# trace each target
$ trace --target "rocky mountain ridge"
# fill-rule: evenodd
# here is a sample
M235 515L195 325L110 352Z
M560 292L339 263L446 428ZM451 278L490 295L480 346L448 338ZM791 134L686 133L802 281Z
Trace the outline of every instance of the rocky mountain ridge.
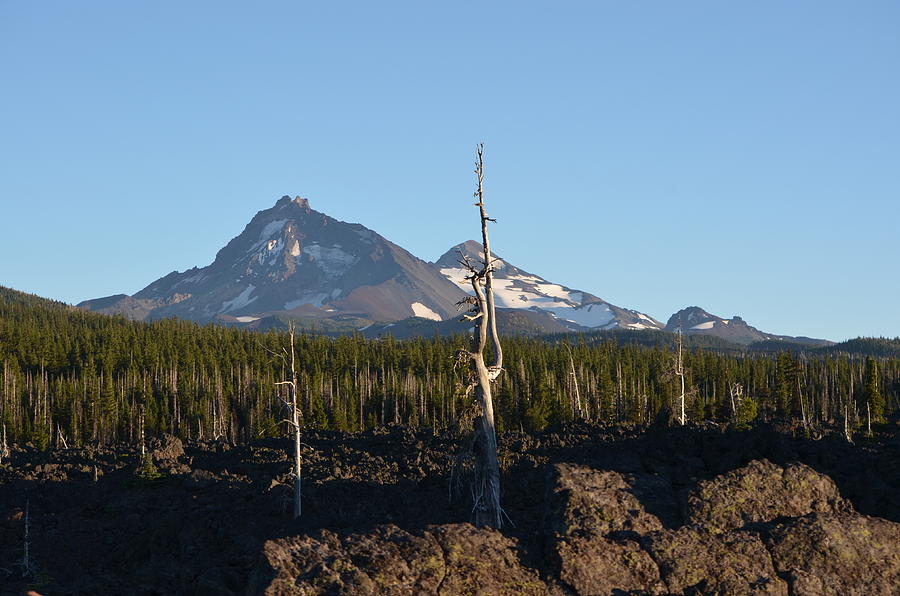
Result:
M458 324L458 304L471 290L459 258L483 259L480 244L471 240L452 247L433 263L427 263L363 225L343 222L312 209L306 198L283 196L272 208L257 212L242 232L219 251L210 265L181 272L173 271L131 296L122 294L84 301L77 306L106 314L120 314L135 320L151 320L170 317L255 328L283 327L289 318L303 326L336 333L357 332L374 336L399 331L393 327L401 325L415 335L463 331L469 327ZM666 325L643 313L614 305L591 293L558 284L520 268L495 255L494 286L502 332L538 334L603 330L681 330L687 334L709 334L740 345L763 341L798 341L818 346L829 342L769 334L748 325L739 317L723 319L691 306L672 316Z
M218 252L213 263L205 267L170 273L130 297L122 295L83 302L78 306L102 312L117 313L143 320L176 317L203 322L252 323L274 314L286 317L331 318L346 316L382 321L399 320L415 316L436 320L446 319L456 313L456 303L464 295L428 264L364 226L340 221L312 209L306 199L285 196L270 209L258 212L243 231Z
M512 265L494 253L493 287L496 305L500 308L529 310L546 315L560 322L563 327L573 331L589 329L661 329L664 325L645 314L613 305L592 294L557 284ZM433 264L444 276L468 294L474 294L466 278L468 271L460 263L467 258L474 263L483 262L484 256L481 244L472 240L453 246Z
M814 347L818 347L831 344L832 342L805 337L796 337L772 334L763 332L745 322L742 317L737 316L727 319L713 315L698 306L690 306L679 311L672 315L664 327L665 331L674 332L681 332L687 335L703 334L712 335L736 344L747 345L759 342L787 342L804 344Z

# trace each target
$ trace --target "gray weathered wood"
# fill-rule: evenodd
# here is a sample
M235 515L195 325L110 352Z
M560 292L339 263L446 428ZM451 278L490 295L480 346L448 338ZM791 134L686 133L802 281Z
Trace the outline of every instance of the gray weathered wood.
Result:
M466 258L463 263L470 269L469 278L475 295L473 313L469 318L475 322L475 331L469 356L474 380L474 397L480 409L480 415L477 420L474 450L475 460L472 492L474 500L473 507L474 522L477 526L499 528L502 524L502 509L500 503L500 477L495 420L492 397L491 384L502 372L502 348L497 330L495 304L492 287L493 260L489 244L488 223L494 221L486 213L483 189L484 172L483 165L483 145L478 145L476 152L476 164L477 188L475 195L479 209L482 237L483 259L482 267L478 268ZM489 335L493 350L493 358L490 365L485 363L484 352L488 343Z

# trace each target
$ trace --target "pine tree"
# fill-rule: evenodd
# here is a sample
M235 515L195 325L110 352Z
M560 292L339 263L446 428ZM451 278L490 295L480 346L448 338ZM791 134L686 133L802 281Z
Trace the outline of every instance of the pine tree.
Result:
M864 398L873 422L879 423L885 421L884 413L885 405L885 401L879 388L879 376L878 363L876 359L872 357L867 357L866 364L864 387Z

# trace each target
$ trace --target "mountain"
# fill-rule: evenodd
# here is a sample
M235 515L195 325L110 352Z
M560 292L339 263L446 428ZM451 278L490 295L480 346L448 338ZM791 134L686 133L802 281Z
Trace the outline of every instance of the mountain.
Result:
M446 319L457 313L456 303L464 294L430 265L360 224L342 222L312 209L306 199L284 196L270 209L258 212L242 232L219 251L211 265L182 272L173 272L155 281L132 296L118 295L82 302L79 307L106 313L117 313L139 320L175 317L203 322L250 323L274 315L296 318L332 319L344 317L361 321L393 321L415 316L436 320Z
M613 305L592 294L550 282L539 276L530 273L502 259L495 253L493 284L496 306L500 308L532 311L549 322L553 321L568 330L609 329L661 329L664 325L643 313ZM462 290L472 294L471 286L465 278L468 273L459 261L465 256L476 263L484 261L481 243L470 240L452 247L434 263L440 273ZM546 332L557 332L555 328L548 328Z
M301 327L329 334L360 332L368 336L392 335L400 336L445 334L465 331L472 325L459 321L457 303L472 291L459 260L463 255L479 263L483 257L480 243L471 240L452 247L434 263L427 263L363 225L343 222L312 209L307 199L284 196L271 208L258 212L240 233L216 254L214 261L205 267L173 272L153 282L133 295L119 294L80 302L80 308L107 314L119 314L134 320L152 320L169 317L261 329L284 327L288 319L296 321ZM638 311L616 306L590 293L555 283L517 267L495 254L494 289L501 333L533 335L612 330L647 331L682 329L687 335L711 335L736 345L758 344L761 349L780 349L788 343L813 347L831 344L827 341L774 335L751 327L739 317L725 319L693 306L673 314L666 325Z
M680 329L686 335L694 335L699 334L715 336L733 343L743 345L756 344L759 349L770 348L775 348L786 343L795 344L809 347L830 346L833 342L805 337L798 337L770 334L751 326L738 316L727 319L714 315L697 306L690 306L677 312L670 317L665 327L666 331L675 332Z

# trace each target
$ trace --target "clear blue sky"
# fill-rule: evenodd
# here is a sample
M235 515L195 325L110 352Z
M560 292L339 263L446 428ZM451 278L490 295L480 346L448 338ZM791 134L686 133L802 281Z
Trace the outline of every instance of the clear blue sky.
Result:
M473 147L486 142L488 202L499 222L491 236L498 253L522 268L661 319L690 304L725 317L737 314L764 331L840 339L862 335L900 336L900 2L803 1L375 2L0 1L0 284L71 302L116 293L132 293L169 271L205 265L253 216L286 194L308 197L313 208L347 221L361 222L428 261L477 232L477 215L471 204Z

